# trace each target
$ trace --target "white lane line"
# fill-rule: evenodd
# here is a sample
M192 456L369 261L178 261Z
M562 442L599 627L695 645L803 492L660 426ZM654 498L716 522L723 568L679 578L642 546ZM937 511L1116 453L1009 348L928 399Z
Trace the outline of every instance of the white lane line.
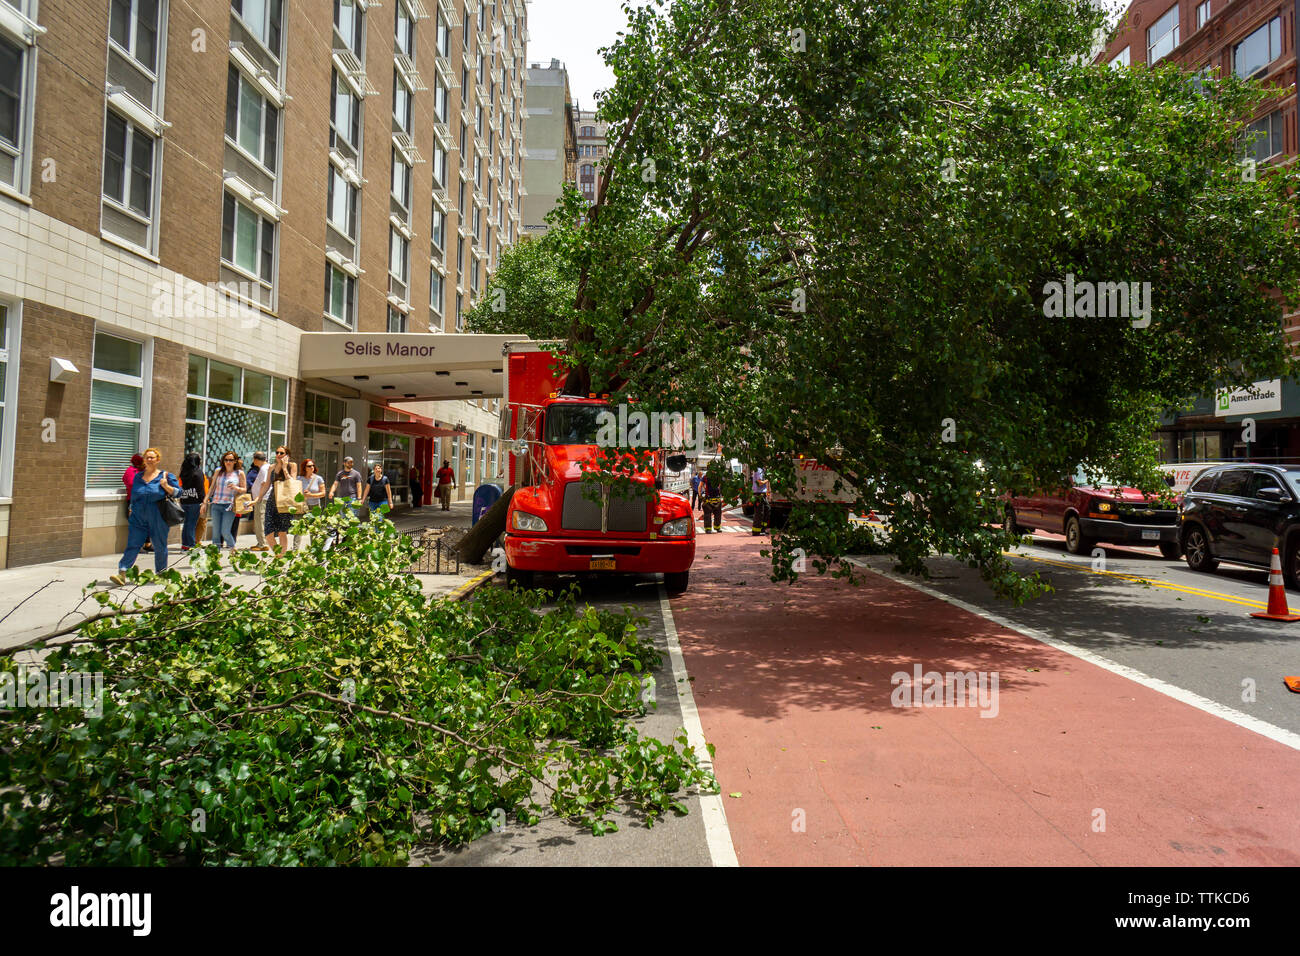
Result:
M891 571L878 569L857 558L848 558L852 563L867 570L910 587L973 614L1126 678L1148 688L1296 750L1300 750L1300 734L1281 728L1138 670L1106 659L1093 652L1053 637L1045 632L1014 622L1007 618L943 593L929 586Z
M685 664L668 598L661 582L660 587L660 603L673 675L677 689L685 728L689 745L693 747L701 765L714 772ZM702 794L699 799L709 853L714 867L739 867L730 834L721 793L713 794Z

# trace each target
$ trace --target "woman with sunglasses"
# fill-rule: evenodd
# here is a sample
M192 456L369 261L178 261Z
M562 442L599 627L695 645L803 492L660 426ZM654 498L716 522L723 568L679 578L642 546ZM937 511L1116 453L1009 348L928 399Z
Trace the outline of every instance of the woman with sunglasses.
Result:
M281 511L277 499L277 492L281 483L297 477L298 473L296 464L291 459L288 449L281 445L276 451L275 463L270 466L272 487L268 494L265 510L265 531L268 537L276 539L275 551L280 555L289 549L289 528L297 516L292 509Z
M242 461L234 451L227 451L222 457L220 466L214 471L206 498L200 508L200 515L211 505L212 540L214 545L234 550L236 545L235 530L236 516L232 510L236 497L248 492L246 474L242 467Z
M302 476L303 492L308 512L320 512L326 491L323 477L318 474L315 462L311 459L306 459L302 465ZM306 535L295 536L294 549L304 546L308 539ZM301 538L301 542L296 539Z

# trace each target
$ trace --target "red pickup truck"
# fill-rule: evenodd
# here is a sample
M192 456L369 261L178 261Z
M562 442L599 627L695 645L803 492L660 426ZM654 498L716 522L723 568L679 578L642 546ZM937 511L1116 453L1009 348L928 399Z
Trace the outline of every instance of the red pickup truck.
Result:
M1080 468L1071 479L1071 485L1055 491L1008 498L1005 507L1005 526L1018 534L1034 530L1063 534L1066 540L1066 550L1072 554L1089 554L1097 543L1158 546L1164 558L1175 560L1180 556L1178 510L1135 488L1122 486L1102 477L1091 483Z

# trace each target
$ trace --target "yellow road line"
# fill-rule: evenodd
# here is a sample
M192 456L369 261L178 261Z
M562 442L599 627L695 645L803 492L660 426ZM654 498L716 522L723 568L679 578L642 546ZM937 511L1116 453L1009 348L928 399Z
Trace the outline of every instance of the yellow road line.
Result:
M464 598L481 583L495 574L495 570L489 570L483 572L456 589L448 595L448 599L454 601L458 601Z
M1060 561L1016 552L1004 552L1005 556L1018 557L1050 565L1101 575L1105 575L1135 583L1139 583L1195 596L1205 597L1259 609L1267 609L1267 603L1237 597L1232 595L1174 584L1128 573L1095 569L1086 564Z

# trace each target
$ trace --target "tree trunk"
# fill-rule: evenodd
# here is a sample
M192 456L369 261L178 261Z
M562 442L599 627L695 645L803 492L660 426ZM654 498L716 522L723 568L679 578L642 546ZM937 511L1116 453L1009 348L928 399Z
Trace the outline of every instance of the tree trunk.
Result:
M506 517L508 505L517 487L512 484L493 505L479 520L462 540L458 548L462 562L479 563L487 551L506 528Z

